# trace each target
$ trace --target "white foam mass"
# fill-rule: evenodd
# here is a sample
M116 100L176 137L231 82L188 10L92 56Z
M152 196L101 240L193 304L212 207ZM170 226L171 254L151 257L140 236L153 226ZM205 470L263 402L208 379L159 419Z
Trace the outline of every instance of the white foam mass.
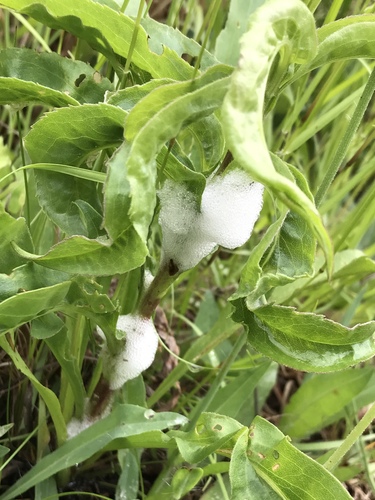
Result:
M163 234L163 261L168 262L171 258L181 271L192 268L203 258L213 251L217 245L232 249L243 245L249 238L262 207L263 195L263 186L257 182L253 182L246 173L238 169L234 169L223 176L218 176L208 180L202 196L200 213L196 207L196 202L193 194L189 192L185 186L168 180L159 193L161 207L159 219Z
M136 377L149 367L153 363L158 345L158 334L151 319L133 315L123 315L118 318L116 329L123 333L125 338L124 348L114 356L110 355L106 346L102 348L103 368L103 373L105 377L109 382L110 389L115 390L120 388L126 382Z

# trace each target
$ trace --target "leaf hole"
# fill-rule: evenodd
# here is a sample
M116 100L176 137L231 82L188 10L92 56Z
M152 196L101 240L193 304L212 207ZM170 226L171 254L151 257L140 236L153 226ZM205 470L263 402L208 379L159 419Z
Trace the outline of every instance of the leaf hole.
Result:
M76 87L79 87L84 80L86 79L86 75L85 74L81 74L75 81L74 83Z
M155 412L153 410L149 409L144 412L144 416L145 418L150 420L151 419L155 417Z
M223 430L223 429L222 425L218 424L216 424L213 428L213 430L219 431Z
M205 430L205 425L203 424L198 424L195 429L198 435L200 435L204 434L204 433L206 429Z

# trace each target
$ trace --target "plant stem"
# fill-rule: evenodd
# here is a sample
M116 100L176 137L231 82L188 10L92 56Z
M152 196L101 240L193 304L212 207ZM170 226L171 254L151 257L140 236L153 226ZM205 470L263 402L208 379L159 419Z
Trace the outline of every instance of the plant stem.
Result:
M344 135L341 141L331 164L325 175L325 176L318 190L315 198L316 206L320 206L346 155L351 141L358 128L371 99L375 90L375 69L374 67L366 85Z
M147 289L140 303L138 310L139 315L146 318L150 318L161 299L171 284L175 281L179 274L179 271L171 259L169 262L162 264L157 274L151 284Z
M375 405L374 403L363 417L353 429L343 442L335 451L325 463L324 466L327 470L331 471L336 468L344 456L357 441L375 418Z
M28 225L29 227L30 223L30 202L28 184L27 174L25 170L23 172L25 191L25 203L26 209L25 218ZM21 124L20 113L18 110L17 115L17 122L19 137L20 150L22 162L22 163L23 168L26 164L23 143L22 129Z

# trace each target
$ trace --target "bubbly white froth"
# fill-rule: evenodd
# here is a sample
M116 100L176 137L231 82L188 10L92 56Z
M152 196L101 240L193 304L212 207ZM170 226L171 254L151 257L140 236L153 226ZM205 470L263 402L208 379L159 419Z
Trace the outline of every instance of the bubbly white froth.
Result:
M123 349L114 356L111 357L106 346L104 346L102 351L103 363L103 373L106 379L109 381L110 389L115 390L120 388L126 382L138 376L151 365L155 357L158 344L158 334L151 319L141 317L134 315L125 315L118 318L116 329L123 333L125 338L125 344Z
M168 180L159 193L161 207L159 219L163 234L163 243L162 248L164 261L173 260L180 270L186 270L195 266L203 258L213 251L217 245L232 249L243 245L249 238L262 207L263 195L263 185L250 180L247 174L236 168L224 176L218 176L208 180L202 196L201 211L197 210L193 194L189 192L185 186Z

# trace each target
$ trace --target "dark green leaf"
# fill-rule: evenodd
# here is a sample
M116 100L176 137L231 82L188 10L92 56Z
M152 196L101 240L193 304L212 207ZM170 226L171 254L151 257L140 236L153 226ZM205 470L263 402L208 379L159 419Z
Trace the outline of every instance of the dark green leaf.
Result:
M36 123L25 139L25 143L32 162L37 163L55 163L79 166L87 159L88 155L99 149L111 147L120 143L123 136L123 126L126 114L123 110L106 104L88 105L71 108L63 108L47 114ZM87 218L82 217L82 206L86 207L90 213L101 212L100 202L95 184L80 178L53 172L35 170L36 188L37 195L40 205L51 219L55 223L68 235L80 235L88 236L94 232L100 233L100 218L96 216L95 228L87 226Z
M19 326L50 310L54 309L62 303L70 287L70 282L64 282L56 285L41 288L29 291L22 291L0 303L0 332L4 332Z
M25 104L31 102L39 102L52 106L61 106L76 105L86 103L95 103L103 101L105 92L112 89L112 85L108 79L104 78L85 63L66 58L53 53L38 53L29 49L8 48L10 49L0 50L0 104Z
M113 243L110 239L100 238L91 241L83 236L73 236L52 247L50 251L43 256L27 253L18 247L18 252L26 258L34 261L41 265L57 270L84 275L106 276L116 274L122 274L143 264L148 252L146 245L142 242L138 234L132 226L125 231Z
M31 327L30 334L35 338L42 339L46 339L55 335L63 329L65 325L63 321L57 316L53 313L48 313L35 319L31 323Z

